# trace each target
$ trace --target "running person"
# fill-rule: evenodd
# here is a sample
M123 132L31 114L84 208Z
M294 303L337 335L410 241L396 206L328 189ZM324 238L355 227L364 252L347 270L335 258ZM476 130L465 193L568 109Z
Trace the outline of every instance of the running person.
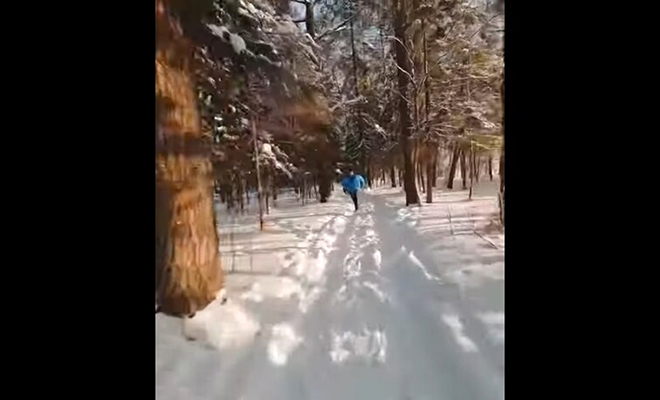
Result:
M341 183L345 192L349 194L355 206L356 212L358 209L358 201L357 194L359 190L363 189L366 185L364 178L362 176L354 174L353 169L348 169L348 175L343 178Z

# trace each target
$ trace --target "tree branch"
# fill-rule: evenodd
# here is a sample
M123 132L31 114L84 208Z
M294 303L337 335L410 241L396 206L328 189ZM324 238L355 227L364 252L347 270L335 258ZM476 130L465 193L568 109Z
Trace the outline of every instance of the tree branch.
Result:
M408 105L412 106L412 102L404 96L398 91L394 89L390 89L391 91L399 96L405 101L409 104Z
M395 62L396 67L401 71L405 73L408 77L415 91L416 93L417 91L417 85L416 85L412 76L409 72L406 71Z
M306 21L306 19L300 19L302 20L297 20L291 21L294 23L305 23Z
M322 34L318 36L316 40L319 40L328 34L336 32L336 31L357 16L357 13L354 13L354 14L345 20L340 23L335 27L328 30Z
M291 2L295 2L301 4L306 5L310 4L307 1L303 0L290 0Z

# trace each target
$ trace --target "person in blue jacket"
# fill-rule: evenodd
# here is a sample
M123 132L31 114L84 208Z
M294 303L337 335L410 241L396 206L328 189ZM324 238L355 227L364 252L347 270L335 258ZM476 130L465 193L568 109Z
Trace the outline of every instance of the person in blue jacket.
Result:
M355 206L356 212L358 209L358 203L357 192L365 187L366 185L364 178L362 176L354 174L353 170L349 169L347 175L343 178L341 183L343 188L344 192L349 194Z

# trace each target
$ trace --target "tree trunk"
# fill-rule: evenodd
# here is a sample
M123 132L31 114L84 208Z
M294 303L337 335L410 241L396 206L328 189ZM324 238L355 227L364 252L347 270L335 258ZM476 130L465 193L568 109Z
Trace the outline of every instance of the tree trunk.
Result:
M354 107L356 127L358 132L358 143L359 147L357 159L361 169L360 173L364 174L365 179L367 184L371 187L371 178L369 174L367 162L367 157L364 144L364 131L361 117L360 116L361 106L358 102ZM355 43L354 28L354 22L352 18L349 23L352 58L354 85L354 94L356 98L360 98L359 76L358 63ZM356 5L350 3L352 9ZM357 10L353 9L350 12L357 12Z
M405 0L393 0L394 18L394 30L395 36L398 40L394 41L396 61L400 68L397 72L399 96L398 106L400 130L400 144L403 155L404 183L404 188L406 195L406 206L420 203L419 195L417 191L415 180L415 166L412 155L413 145L411 141L411 131L412 127L408 102L409 92L408 88L410 83L408 77L411 70L406 50L403 44L407 42L405 32L406 15Z
M428 76L428 48L426 36L425 24L425 20L422 19L423 48L424 75L426 78L424 82L425 96L425 120L428 128L428 124L430 117L430 88L429 84L430 80Z
M221 202L226 203L228 202L227 197L227 192L226 187L227 187L224 183L220 183L220 190Z
M435 180L431 178L434 176L434 163L428 161L427 166L427 181L426 198L426 202L428 203L432 203L433 199L432 200L433 194L433 187L435 182Z
M177 21L169 15L162 0L156 1L156 127L156 297L161 311L167 314L179 316L189 315L204 308L215 299L223 284L223 276L218 251L219 245L213 202L213 185L211 155L206 149L198 115L194 82L190 65L193 55L193 49L182 35ZM185 151L192 148L200 151Z
M462 179L462 189L465 190L467 189L467 169L466 154L465 150L461 150L460 160L460 164Z
M396 188L397 187L396 180L396 175L395 166L392 164L390 167L390 174L391 186L392 188Z
M470 156L469 154L470 168L470 177L469 196L469 200L473 199L472 198L473 192L474 179L476 171L475 170L475 153L474 149L471 143Z
M227 210L231 210L235 207L234 192L234 186L232 182L230 180L230 183L226 185L227 190L226 194L227 200Z
M432 179L432 186L433 188L437 187L437 158L436 158L433 160L431 173Z
M373 187L372 186L372 176L373 172L370 165L369 166L368 160L365 165L366 165L366 183L369 188Z
M479 157L479 154L475 152L474 159L474 166L475 170L474 177L476 183L480 182L479 181L479 178L481 166L481 157Z
M238 176L239 185L238 189L239 191L238 196L240 197L241 201L241 211L244 212L245 210L245 204L243 194L247 194L248 190L247 189L247 183L245 179L244 179L239 175Z
M315 34L314 11L314 4L313 0L307 0L305 7L306 11L305 18L306 29L307 33L309 33L312 38L315 38Z
M504 172L504 146L502 146L502 148L499 163L500 186L500 192L504 192L505 183Z
M272 185L271 180L271 174L267 167L266 172L266 182L264 190L265 194L265 210L267 215L269 215L269 209L270 203L269 205L270 195L270 190Z
M314 196L317 200L319 198L318 193L317 186L317 182L316 178L314 178L313 185Z
M488 172L491 183L493 181L493 177L492 160L492 155L489 155L488 158Z
M422 190L425 191L426 189L425 183L424 168L423 169L424 164L420 163L418 167L420 172L420 187L424 189Z
M443 177L444 177L444 170L445 172L444 163L444 158L445 158L444 154L440 149L438 152L438 156L436 159L436 179Z
M320 169L319 178L319 188L320 202L323 203L327 202L331 192L332 188L332 179L330 173L330 166L325 166Z
M264 222L263 217L263 188L261 183L260 166L260 160L257 127L256 121L253 115L251 123L251 128L253 136L254 153L255 161L256 182L257 186L257 196L259 212L259 222L260 230L263 230L263 226Z
M453 152L450 163L450 169L448 174L447 187L449 189L453 189L453 187L458 160L460 156L460 148L458 144L455 145Z
M268 189L265 189L265 211L266 215L269 215L269 200L270 194Z

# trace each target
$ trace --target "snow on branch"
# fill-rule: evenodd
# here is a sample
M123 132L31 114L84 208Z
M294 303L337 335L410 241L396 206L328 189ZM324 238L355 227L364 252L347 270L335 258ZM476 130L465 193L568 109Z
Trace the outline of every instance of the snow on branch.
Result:
M286 174L291 180L292 176L292 172L290 169L290 163L288 163L288 156L284 153L275 145L268 143L262 143L260 150L261 158L274 167L279 170ZM281 162L278 158L278 154L283 159L285 163Z
M317 41L321 39L327 35L341 31L344 26L354 18L358 15L355 13L349 17L345 20L338 24L336 27L332 28L321 34L317 37Z
M224 26L219 26L212 24L206 24L213 34L230 43L236 54L240 54L246 50L246 46L245 42L240 35L232 33Z
M366 103L367 99L363 96L359 96L359 97L344 101L343 100L330 108L330 111L333 112L338 108L341 107L349 106L355 104L362 103Z

